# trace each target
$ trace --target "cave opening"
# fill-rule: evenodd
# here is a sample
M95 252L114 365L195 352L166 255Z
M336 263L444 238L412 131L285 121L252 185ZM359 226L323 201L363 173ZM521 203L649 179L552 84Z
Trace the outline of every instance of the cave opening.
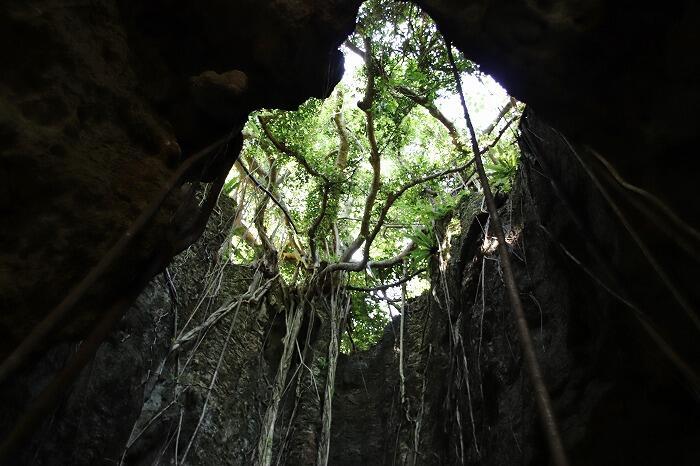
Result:
M448 223L456 207L481 191L474 169L449 170L469 162L467 130L445 50L445 42L430 18L415 5L390 2L368 2L360 9L358 30L344 42L345 74L326 100L310 99L297 110L260 110L251 115L244 129L244 144L240 156L228 178L223 192L236 202L230 258L240 264L248 264L266 253L279 256L277 269L288 286L303 285L321 266L339 262L358 264L368 255L365 266L351 268L346 286L355 292L352 322L344 333L340 351L347 353L358 348L365 350L377 342L392 316L400 315L401 282L406 281L409 300L429 289L428 265L437 250L434 223ZM497 192L505 198L515 178L519 150L516 146L517 122L524 107L472 62L462 59L459 65L481 145L489 146L487 168ZM372 92L372 136L368 134L364 103ZM373 175L371 155L374 146L379 190L370 194ZM365 251L362 237L377 227L370 249ZM382 217L380 206L397 192L401 193ZM445 233L455 237L461 230L456 217ZM367 197L380 197L365 216ZM368 64L374 67L371 87L368 91ZM370 58L362 47L373 47ZM443 248L449 246L449 238L442 238ZM364 222L371 228L361 231Z
M0 20L8 76L0 76L0 166L3 220L0 290L2 296L0 394L6 402L0 420L0 462L11 464L278 464L301 465L566 464L564 448L574 464L695 464L700 456L696 326L698 237L691 199L693 183L668 162L690 148L694 111L679 123L670 110L697 108L697 63L681 57L698 14L657 14L638 7L629 26L625 8L570 2L475 2L370 0L205 2L204 6L102 1L90 6L10 2ZM476 62L495 75L528 106L509 95ZM656 63L655 85L648 85L645 63ZM692 175L695 161L683 162Z
M256 464L305 461L316 453L318 465L329 463L333 404L339 356L350 364L359 361L361 383L370 398L362 367L390 339L395 364L383 370L400 374L394 389L406 404L404 366L407 355L403 339L407 312L446 283L446 270L455 241L478 211L486 212L468 138L476 136L500 205L504 204L516 178L518 161L517 124L524 108L472 62L461 57L451 64L446 42L429 16L413 4L372 0L361 7L356 30L343 44L345 75L325 99L312 98L295 110L260 110L251 115L243 130L243 148L223 188L224 196L232 200L220 257L224 263L251 269L253 277L246 296L276 291L281 293L264 340L265 363L271 366L271 393L257 442ZM286 404L318 412L317 452L309 453L276 439ZM459 72L478 133L469 135L453 72ZM483 222L485 254L494 260L496 239L489 231L488 214ZM410 325L428 325L427 313L418 309ZM315 429L299 424L292 413L286 431ZM225 272L223 267L208 279L216 283ZM307 400L307 391L316 392L316 405ZM441 302L448 316L454 312L449 302ZM458 368L450 377L459 379L466 368ZM178 333L192 338L187 324ZM427 373L430 360L422 361L423 372ZM455 418L455 428L464 436L462 427ZM459 453L462 463L468 454L464 449Z

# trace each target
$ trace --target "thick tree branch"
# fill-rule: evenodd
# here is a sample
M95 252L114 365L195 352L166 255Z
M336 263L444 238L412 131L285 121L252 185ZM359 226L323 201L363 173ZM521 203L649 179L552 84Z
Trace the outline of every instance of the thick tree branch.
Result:
M411 251L406 249L398 256L387 261L369 262L369 255L370 248L374 240L383 227L386 218L389 211L396 201L409 189L426 182L454 173L464 170L473 164L475 160L473 160L454 168L448 169L409 181L393 193L389 194L385 203L380 213L374 228L365 237L362 261L355 262L349 262L350 256L346 259L342 259L340 262L330 265L325 269L325 273L329 273L337 270L356 271L362 270L369 264L370 267L377 268L388 267L392 266ZM355 250L359 249L359 244Z
M273 197L271 190L276 181L276 170L273 163L271 164L267 180L267 186L266 191L270 193L270 196L263 196L256 207L254 217L254 224L258 232L258 235L262 243L264 250L271 252L276 250L267 232L267 229L265 223L265 215L267 206L269 199Z
M366 60L366 55L365 51L360 48L349 40L346 40L344 43L345 46L354 53L356 54L364 60Z
M353 255L365 241L369 233L371 213L375 203L381 184L381 160L376 139L372 107L374 100L375 91L374 87L375 83L375 68L371 56L371 42L369 37L364 37L365 49L365 61L367 81L364 98L356 104L365 113L367 136L370 147L370 156L369 160L372 167L373 173L372 181L369 194L366 199L365 206L359 233L355 239L348 247L341 258L341 262L347 263Z
M404 248L400 253L395 256L390 258L377 261L368 261L366 266L372 269L381 269L390 268L402 262L417 246L412 239Z
M308 238L312 264L315 266L318 262L318 250L316 242L316 235L325 215L327 208L330 189L329 184L325 184L322 189L323 193L320 212L308 230Z
M347 167L349 150L349 133L344 120L342 109L344 101L344 97L342 91L338 91L338 101L336 111L333 118L340 141L337 158L336 159L336 167L342 172Z

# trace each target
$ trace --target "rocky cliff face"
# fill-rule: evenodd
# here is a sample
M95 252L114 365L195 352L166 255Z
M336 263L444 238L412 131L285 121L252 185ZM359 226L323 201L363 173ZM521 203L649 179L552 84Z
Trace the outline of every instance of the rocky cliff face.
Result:
M625 231L614 220L604 197L586 181L588 177L562 136L527 110L520 127L523 158L515 188L501 209L515 263L517 279L543 372L572 464L599 464L692 465L700 454L695 446L700 435L697 399L687 377L663 351L646 323L659 331L649 302L639 302L636 290L616 275L627 258ZM549 459L536 413L533 390L524 369L515 324L505 291L486 214L480 213L480 198L464 204L457 214L462 232L454 234L443 274L435 266L431 293L411 303L406 318L405 399L401 399L396 321L376 348L341 360L334 416L335 464L476 464L546 464ZM692 352L684 352L682 328L663 332L686 363L697 364ZM566 184L551 177L550 166L570 159Z
M82 373L68 394L50 414L27 445L11 458L10 464L78 465L117 464L143 465L170 463L179 445L179 458L190 464L246 464L257 441L260 412L264 408L270 367L265 356L265 342L270 336L270 325L279 309L273 296L279 290L270 290L270 296L258 302L246 294L249 284L257 278L253 269L234 265L223 259L222 247L226 242L233 215L231 200L222 199L208 229L199 241L173 261L166 272L153 280L99 350L95 359ZM3 436L9 432L17 416L28 408L33 398L76 350L78 344L62 344L49 351L34 368L15 377L14 383L3 388L1 395L6 402L1 419Z
M522 125L521 149L525 157L514 194L503 206L518 261L518 278L562 430L574 464L695 464L700 435L691 373L698 371L696 332L689 317L700 304L694 180L699 158L694 158L700 63L694 50L700 14L694 1L674 1L656 9L626 2L532 2L420 0L450 40L534 109ZM264 106L291 108L310 96L325 97L339 79L343 63L337 47L352 29L359 1L134 2L7 1L0 8L0 57L5 71L0 78L0 245L0 354L5 355L109 249L189 155L243 122L250 110ZM371 352L340 358L331 445L331 464L543 464L547 459L495 261L472 210L467 208L444 275L434 275L435 294L412 303L408 315L405 398L400 398L394 335L390 329ZM194 357L188 342L179 361L171 352L177 311L178 327L200 297L218 241L213 225L205 239L174 262L172 286L158 277L149 285L59 407L16 458L18 463L92 464L126 459L130 465L170 460L176 449L193 464L249 464L284 331L274 299L237 316L236 334L229 338L232 312L216 323ZM178 189L124 256L44 346L57 345L3 387L3 433L76 346L86 329L152 256L166 247L186 202ZM309 395L300 414L307 429L292 429L290 458L309 460L308 447L316 442L319 400ZM254 272L237 268L220 275L228 294L206 298L207 314L245 292ZM211 181L235 155L235 149L223 159L210 159L189 181ZM294 407L283 403L280 425L289 426ZM288 437L278 430L276 445Z

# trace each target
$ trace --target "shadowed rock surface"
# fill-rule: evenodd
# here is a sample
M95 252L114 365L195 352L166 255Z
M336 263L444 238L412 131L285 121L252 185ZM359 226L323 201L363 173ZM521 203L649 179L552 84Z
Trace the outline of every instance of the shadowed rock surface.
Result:
M515 257L515 271L537 352L572 464L599 464L692 465L699 458L700 414L695 395L627 307L606 290L606 286L628 298L619 278L607 274L620 268L627 242L620 227L611 219L602 196L585 181L585 173L572 163L567 184L552 183L543 167L572 154L558 133L528 111L521 122L523 159L514 191L501 209ZM493 245L483 239L486 215L479 214L480 198L460 207L461 233L452 239L451 256L444 278L434 271L432 283L437 293L412 301L407 314L406 402L401 406L397 345L398 317L375 349L342 359L334 409L334 464L475 464L547 464L548 456L536 412L531 384L523 368L518 338ZM580 202L595 221L585 219L579 231L563 196L576 207ZM677 319L678 326L669 331L674 346L683 341L682 316L668 316L664 323ZM586 246L599 241L608 243L604 254ZM645 312L655 309L633 297ZM685 360L697 364L689 351ZM534 143L528 134L540 135Z
M0 56L5 72L0 79L0 209L4 222L0 238L0 295L2 302L0 355L9 352L119 238L153 199L183 159L244 123L250 111L264 106L292 108L313 96L326 97L342 76L343 58L337 48L353 28L359 1L319 1L172 2L46 1L5 1L0 8ZM143 266L155 251L167 249L164 241L177 205L186 201L177 191L124 259L114 267L106 285L94 290L60 334L78 335L129 282L133 270ZM202 179L210 182L216 167L211 166Z

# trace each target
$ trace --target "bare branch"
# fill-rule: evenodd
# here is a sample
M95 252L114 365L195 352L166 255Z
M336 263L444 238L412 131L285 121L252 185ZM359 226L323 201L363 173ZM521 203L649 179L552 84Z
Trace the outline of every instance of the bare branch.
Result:
M511 109L515 107L517 102L512 96L509 101L499 113L492 123L484 130L484 135L488 136L493 132L495 128L498 124L508 113Z
M325 184L322 189L323 191L323 195L321 203L321 208L319 214L314 221L308 231L309 248L310 248L312 264L316 265L318 261L318 251L316 241L316 237L317 231L321 224L325 215L327 208L330 189L329 184Z
M278 206L285 216L295 233L298 234L299 231L296 226L287 208L266 188L251 174L247 167L243 164L240 158L237 162L247 176L252 180L256 187L262 191Z

